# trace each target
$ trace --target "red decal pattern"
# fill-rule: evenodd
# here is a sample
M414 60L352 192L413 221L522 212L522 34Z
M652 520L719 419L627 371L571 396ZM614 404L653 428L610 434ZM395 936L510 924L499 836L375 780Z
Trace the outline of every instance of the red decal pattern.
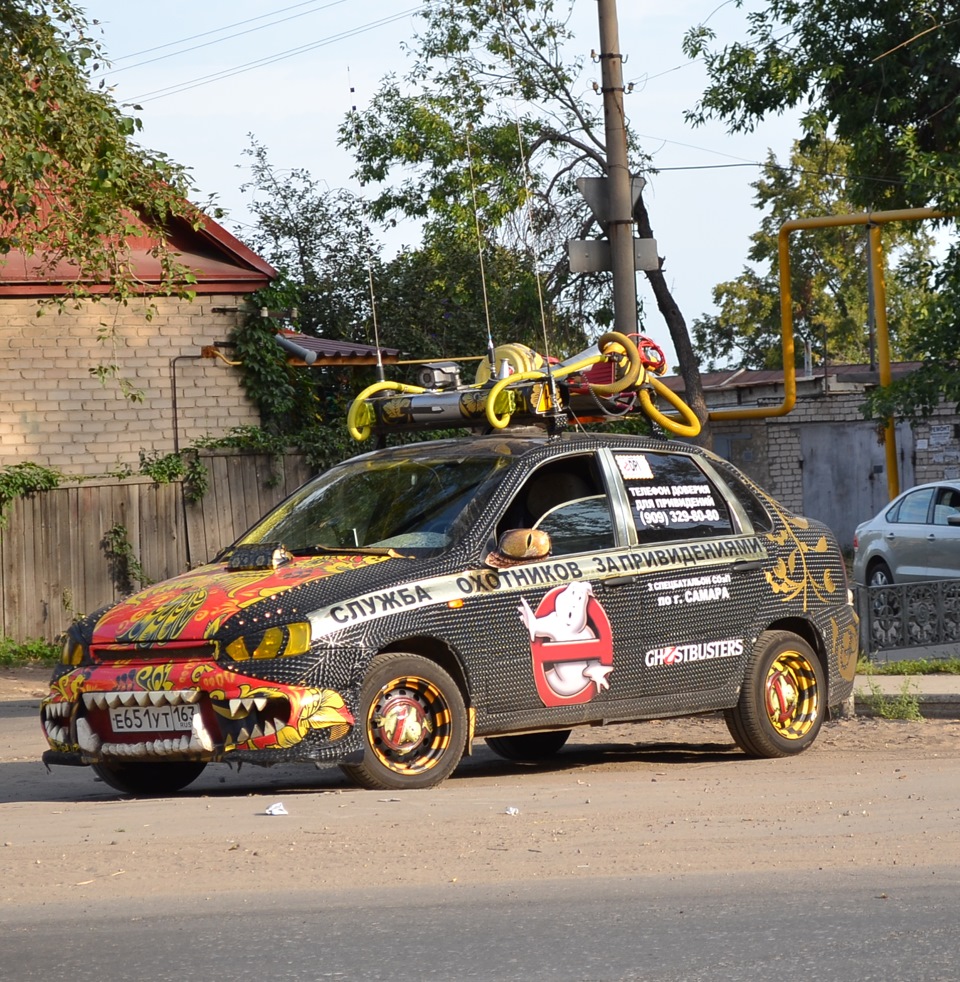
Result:
M141 591L107 611L95 625L93 643L147 644L177 640L195 640L213 637L227 619L254 603L283 593L308 581L375 564L390 558L385 556L351 555L315 557L297 559L277 569L249 571L228 571L224 564L203 566Z

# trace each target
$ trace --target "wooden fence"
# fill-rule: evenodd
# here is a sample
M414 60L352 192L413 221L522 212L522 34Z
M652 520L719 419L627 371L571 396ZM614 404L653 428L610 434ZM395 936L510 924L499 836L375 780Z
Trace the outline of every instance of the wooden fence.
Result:
M21 641L37 637L53 642L72 619L120 598L125 591L115 563L111 562L109 541L127 544L146 577L155 582L207 561L311 475L302 457L205 453L201 456L210 476L210 488L199 503L185 503L181 483L159 485L147 478L93 480L36 493L13 502L6 527L0 531L0 635Z

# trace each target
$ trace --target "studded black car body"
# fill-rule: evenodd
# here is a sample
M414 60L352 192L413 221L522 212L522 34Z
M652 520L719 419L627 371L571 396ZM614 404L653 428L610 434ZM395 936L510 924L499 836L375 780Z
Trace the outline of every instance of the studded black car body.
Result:
M339 764L364 787L425 788L448 777L477 736L509 759L537 759L558 751L574 726L722 711L738 744L752 756L780 756L800 752L814 740L827 711L851 694L857 653L857 629L841 554L828 529L786 511L718 456L684 444L612 435L567 434L556 438L499 435L415 444L355 457L304 486L213 562L143 591L73 626L42 711L49 763L91 764L112 786L135 793L165 793L185 786L211 761L313 761Z

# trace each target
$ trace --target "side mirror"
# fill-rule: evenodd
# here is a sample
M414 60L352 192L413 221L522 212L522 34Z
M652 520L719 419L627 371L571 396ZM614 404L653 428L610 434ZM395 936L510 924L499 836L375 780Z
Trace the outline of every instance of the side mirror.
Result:
M960 527L960 514L954 514L947 517L947 525L955 527Z
M551 542L549 534L541 530L526 528L508 530L501 535L496 550L487 557L487 563L492 566L506 566L546 558L551 550Z

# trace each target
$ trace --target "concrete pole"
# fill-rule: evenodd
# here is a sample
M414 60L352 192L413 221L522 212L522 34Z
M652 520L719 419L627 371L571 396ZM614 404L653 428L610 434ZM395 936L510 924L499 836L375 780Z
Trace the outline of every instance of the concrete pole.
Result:
M600 39L601 82L603 96L609 199L609 219L607 231L611 251L614 309L614 329L628 335L637 331L637 296L634 248L631 178L628 163L623 101L624 90L616 5L616 0L598 0Z

